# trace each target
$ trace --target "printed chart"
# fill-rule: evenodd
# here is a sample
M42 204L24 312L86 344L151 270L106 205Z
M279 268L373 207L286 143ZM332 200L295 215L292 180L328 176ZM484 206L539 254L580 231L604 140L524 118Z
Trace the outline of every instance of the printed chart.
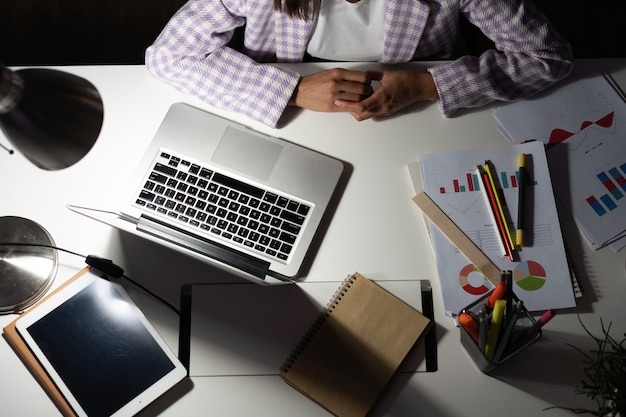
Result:
M463 179L457 178L452 179L451 187L439 186L439 193L443 194L452 192L457 193L480 191L481 189L481 182L477 174L473 173L467 173ZM519 171L515 171L511 173L504 171L500 171L499 174L500 185L502 189L517 188L519 181ZM529 184L536 185L536 181L533 181L528 173L526 176L526 183Z
M494 111L494 116L499 123L501 132L510 140L539 140L546 144L548 151L548 160L554 188L558 199L571 213L583 234L595 250L609 244L615 252L626 246L626 102L603 75L591 66L582 64L576 66L572 74L561 83L530 99L504 105Z
M611 112L595 121L586 120L582 122L580 129L576 132L569 132L566 130L558 128L553 129L549 136L548 145L547 143L548 148L563 142L571 137L580 133L586 130L597 126L598 127L608 129L614 128L614 120L615 112L611 110Z
M626 173L626 162L618 167L612 167L607 170L609 171L602 171L596 175L597 178L605 189L606 193L600 195L597 199L595 195L590 195L585 199L587 202L598 216L602 216L618 208L618 202L625 196L624 192L626 192L626 181L625 177Z
M532 260L528 260L517 265L513 272L513 277L516 284L523 289L527 291L536 291L541 289L544 285L548 277L545 270L541 264Z
M513 277L515 284L525 291L538 291L545 285L548 278L546 271L541 264L533 260L529 260L518 263L513 270ZM491 286L487 278L471 263L466 265L459 271L459 284L462 290L470 295L479 296L485 294L490 290Z
M488 149L421 155L420 160L420 177L423 181L423 189L430 197L499 269L514 271L514 291L530 311L545 310L551 308L569 308L575 305L573 289L562 237L543 143L537 141L523 144ZM511 262L505 254L503 246L489 209L486 196L476 171L476 166L488 159L495 170L498 190L508 213L507 219L517 219L517 208L519 179L518 160L520 152L530 156L532 167L527 178L529 198L525 209L532 213L532 221L526 232L532 237ZM453 316L485 294L493 287L484 276L434 225L430 230L444 302L446 314ZM514 229L514 221L510 220L510 227Z
M564 141L549 149L548 156L554 185L557 196L571 213L592 247L597 248L615 242L613 249L618 251L626 242L616 242L626 230L626 104L620 102L623 108L620 112L614 111L604 125L594 125L571 135Z
M461 270L459 274L459 284L463 290L469 294L478 296L487 293L491 288L485 276L472 264L466 264Z

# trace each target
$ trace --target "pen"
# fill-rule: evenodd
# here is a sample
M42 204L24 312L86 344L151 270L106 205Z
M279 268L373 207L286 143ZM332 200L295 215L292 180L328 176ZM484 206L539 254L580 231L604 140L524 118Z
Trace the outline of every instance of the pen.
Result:
M480 351L484 353L486 343L487 333L487 316L485 312L480 312L478 321L479 325L479 333L478 344Z
M526 329L519 337L517 337L513 344L512 349L516 350L522 347L534 339L538 334L543 326L549 321L553 318L556 313L555 309L549 309L531 326Z
M495 194L490 184L489 176L481 165L477 165L476 169L482 181L485 196L486 196L489 208L492 215L492 219L495 224L498 231L498 235L500 238L503 245L506 256L513 262L513 258L512 249L506 236L506 232L504 228L503 220L499 214L495 200Z
M508 239L509 244L513 249L515 246L506 218L502 202L499 195L494 178L492 171L493 164L487 160L485 162L485 171L488 175L490 184L493 191L495 200L499 215L501 217L506 234L506 239Z
M486 358L490 361L493 359L495 352L502 323L506 301L502 299L498 299L495 304L492 315L486 342L485 347L485 354Z
M524 153L520 153L518 160L518 211L516 235L516 247L522 247L523 245L524 214L525 199L526 177L526 156Z
M505 282L507 286L507 290L505 296L507 303L505 311L505 321L507 324L513 309L513 284L512 271L510 270L502 271L501 280Z
M505 331L500 341L494 356L494 361L497 362L501 359L506 349L511 337L516 324L518 318L521 312L521 309L523 305L522 301L519 301L511 311L509 315L508 320L506 324ZM508 309L508 301L506 306Z
M422 312L433 324L424 337L425 341L425 359L427 372L432 372L436 371L438 367L437 350L437 338L433 302L432 289L429 280L421 280L420 283L421 288Z
M531 326L526 330L522 337L524 338L531 337L537 334L542 327L555 316L556 312L554 309L549 309Z

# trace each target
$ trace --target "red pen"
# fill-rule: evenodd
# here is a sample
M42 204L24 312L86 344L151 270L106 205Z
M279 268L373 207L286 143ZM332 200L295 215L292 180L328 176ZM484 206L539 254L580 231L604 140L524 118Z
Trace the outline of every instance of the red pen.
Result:
M509 239L507 237L504 221L500 215L494 194L496 191L491 186L491 182L488 175L480 164L476 166L481 179L492 215L492 219L496 225L498 230L498 234L504 247L506 256L512 261L514 260L512 249Z
M553 309L549 309L531 326L524 332L524 337L531 337L537 334L542 326L544 325L554 317L557 312Z
M517 337L512 345L511 351L517 350L536 338L542 326L543 326L555 316L556 312L554 309L549 309L531 326L526 329L519 337Z

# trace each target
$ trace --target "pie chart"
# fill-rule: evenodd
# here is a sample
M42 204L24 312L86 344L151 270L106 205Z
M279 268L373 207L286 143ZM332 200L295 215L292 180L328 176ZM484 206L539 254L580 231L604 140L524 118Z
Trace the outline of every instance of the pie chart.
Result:
M513 277L518 286L523 289L529 291L536 291L543 287L546 281L546 273L544 268L538 263L531 260L530 260L519 263L513 272Z
M459 274L459 282L463 290L468 293L474 295L480 295L484 294L489 291L489 287L485 286L485 277L473 264L469 264L462 268Z

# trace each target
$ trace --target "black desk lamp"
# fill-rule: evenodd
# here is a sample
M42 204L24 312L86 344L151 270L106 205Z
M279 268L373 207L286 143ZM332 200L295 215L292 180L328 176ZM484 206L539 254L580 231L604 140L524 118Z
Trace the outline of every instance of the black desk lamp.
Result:
M65 72L48 69L25 69L13 71L0 64L0 128L11 144L35 165L44 170L58 170L71 166L87 154L94 144L101 130L103 119L103 104L97 89L85 79ZM52 238L42 226L22 217L9 216L0 218L0 243L43 244L51 247L0 246L0 313L22 310L34 302L46 292L55 276L58 264L57 255ZM12 153L11 149L1 146Z
M47 69L25 69L14 71L0 65L0 128L5 134L10 142L35 165L45 170L56 170L68 167L79 161L91 148L99 135L103 120L103 104L97 89L88 81L80 77L64 72Z

